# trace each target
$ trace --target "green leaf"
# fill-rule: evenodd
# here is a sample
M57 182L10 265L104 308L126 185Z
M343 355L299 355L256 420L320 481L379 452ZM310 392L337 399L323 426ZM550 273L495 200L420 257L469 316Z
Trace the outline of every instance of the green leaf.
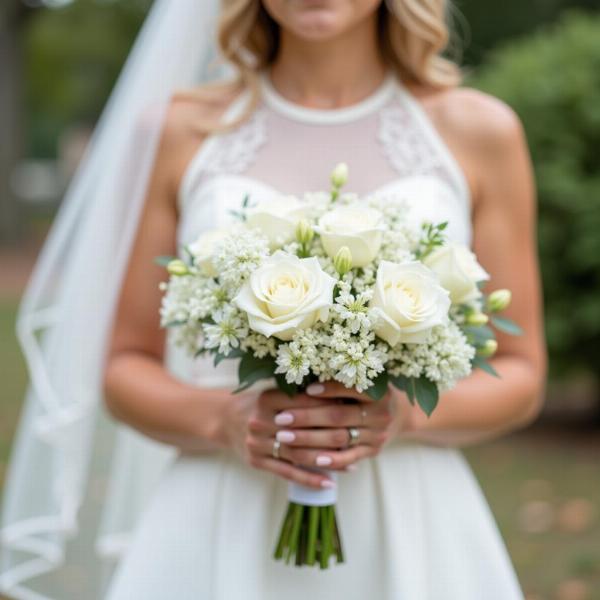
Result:
M523 334L523 330L513 321L505 317L492 316L491 319L492 324L499 330L505 333L512 335L518 336Z
M162 255L164 256L159 256L154 259L155 264L159 265L160 266L165 267L173 260L177 259L177 257Z
M383 372L379 374L373 382L373 385L365 390L365 393L371 398L376 401L381 400L387 391L389 378L387 372L383 371Z
M171 321L165 324L166 329L167 328L171 328L180 326L185 324L188 322L185 320L174 320L176 321Z
M487 340L495 339L495 335L493 331L490 327L486 326L475 326L467 325L463 327L463 331L467 337L474 345L479 346L483 346Z
M271 357L258 358L250 354L244 354L241 358L238 369L239 387L233 392L236 393L245 390L256 382L262 379L267 379L273 377L275 366L275 360Z
M409 400L414 406L414 387L411 379L403 375L393 376L389 374L389 379L394 386L407 394Z
M298 394L298 386L293 383L291 384L287 382L283 374L278 374L274 376L276 381L278 389L290 397L292 397Z
M269 356L260 358L246 352L241 359L238 369L238 375L240 383L245 382L248 378L252 377L253 373L257 370L271 369L271 375L274 371L275 367L275 362L273 358Z
M249 374L244 380L240 380L238 388L235 389L233 393L238 393L247 389L255 383L260 380L265 379L269 379L273 377L273 365L264 366L256 369Z
M221 362L225 359L231 359L242 358L246 353L239 348L235 348L230 351L228 355L221 354L218 351L214 353L214 365L215 367Z
M491 364L483 357L476 355L472 361L472 368L478 368L488 373L493 376L500 378L500 376Z
M429 417L437 406L439 398L439 392L437 384L424 377L419 378L412 378L411 381L414 387L414 393L417 402L421 408L427 415Z

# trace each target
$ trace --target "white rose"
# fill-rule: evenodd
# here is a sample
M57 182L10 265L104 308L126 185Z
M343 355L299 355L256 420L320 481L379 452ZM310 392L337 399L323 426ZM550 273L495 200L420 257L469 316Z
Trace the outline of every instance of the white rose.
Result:
M349 249L352 256L353 267L363 267L370 263L376 256L381 246L384 228L383 214L375 209L362 205L341 206L325 213L320 219L318 225L315 229L321 238L323 246L329 257L334 258L340 249L345 246Z
M451 303L458 304L466 303L482 296L477 284L478 282L489 280L489 275L479 264L474 253L466 246L455 243L450 243L437 248L422 261L438 275L441 285L450 292Z
M188 245L188 249L194 258L196 265L201 269L203 273L211 277L215 277L217 273L212 262L216 246L229 235L232 231L222 230L214 230L203 233L194 243Z
M262 200L248 210L246 223L248 227L259 229L268 239L272 249L278 248L294 239L296 227L299 221L307 216L309 210L309 206L294 196L279 196L274 199Z
M316 257L300 259L296 256L280 251L269 258L255 270L234 299L234 303L248 315L250 328L268 337L272 336L285 341L290 340L297 329L309 328L319 320L326 321L333 301L333 292L336 280L323 271Z
M450 303L448 292L440 286L436 276L426 267L417 261L401 264L382 261L379 266L372 300L369 305L377 311L379 319L375 329L376 334L391 346L401 343L420 343L426 341L431 328L446 322Z

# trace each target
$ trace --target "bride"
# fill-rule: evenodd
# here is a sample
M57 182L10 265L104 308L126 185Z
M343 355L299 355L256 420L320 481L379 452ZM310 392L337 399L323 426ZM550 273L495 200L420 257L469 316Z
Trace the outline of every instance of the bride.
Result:
M157 2L137 44L68 201L24 300L18 328L32 369L32 383L7 482L2 535L2 590L16 598L72 598L214 600L318 599L509 600L524 597L485 500L458 447L483 441L528 424L540 410L545 367L535 236L535 202L531 168L523 132L515 114L498 100L461 86L459 68L441 55L449 39L445 0L223 0L217 23L211 20L214 1ZM215 367L209 359L189 360L159 327L161 269L152 263L157 255L172 255L204 231L232 224L231 214L243 196L285 202L285 194L322 189L331 168L342 160L350 165L349 189L359 193L404 197L409 203L411 220L449 221L448 237L472 246L496 286L512 289L514 300L509 313L526 331L520 338L499 337L501 352L491 361L500 379L478 371L442 397L438 408L429 419L395 389L378 403L333 383L314 385L293 400L273 390L232 394L236 371L226 360ZM338 486L338 511L347 550L346 562L324 571L287 567L272 560L271 554L286 497L287 480L318 489ZM206 40L217 31L219 50L237 76L198 88L209 54ZM339 471L337 484L327 476L304 468L319 466ZM358 428L360 444L348 447L348 428ZM363 402L357 406L338 402L348 395ZM102 396L111 418L102 415Z

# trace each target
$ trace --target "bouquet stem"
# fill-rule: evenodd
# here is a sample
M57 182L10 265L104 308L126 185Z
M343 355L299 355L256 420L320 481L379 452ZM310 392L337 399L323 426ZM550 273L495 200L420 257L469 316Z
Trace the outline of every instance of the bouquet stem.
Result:
M335 555L338 564L344 561L343 551L335 511L335 505L319 506L311 506L290 502L284 518L274 555L275 560L284 560L288 565L292 560L296 566L306 565L311 566L319 565L322 570L329 567L331 557Z

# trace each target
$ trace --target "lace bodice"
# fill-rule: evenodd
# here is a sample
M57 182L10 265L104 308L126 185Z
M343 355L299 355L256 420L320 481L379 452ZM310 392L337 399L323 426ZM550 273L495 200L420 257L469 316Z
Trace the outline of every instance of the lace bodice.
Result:
M419 103L391 72L374 93L358 103L339 109L313 109L289 102L273 86L265 71L260 78L262 101L250 118L232 131L209 136L191 161L181 183L179 198L181 215L179 241L186 244L203 230L227 225L231 210L237 209L245 195L260 197L327 189L329 172L341 160L349 165L351 175L345 190L359 193L400 194L406 197L416 220L449 220L449 236L469 244L471 236L468 188L462 171ZM241 112L249 97L247 92L235 100L223 117L227 120L234 118Z

